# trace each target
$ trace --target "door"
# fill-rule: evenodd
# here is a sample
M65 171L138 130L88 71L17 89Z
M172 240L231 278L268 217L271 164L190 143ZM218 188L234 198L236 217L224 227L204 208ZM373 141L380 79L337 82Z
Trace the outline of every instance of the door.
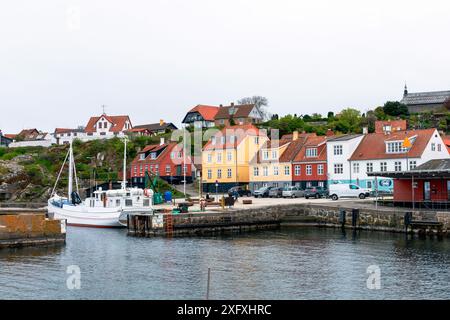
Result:
M181 165L177 165L176 168L176 176L182 176L182 167Z
M424 200L427 201L431 200L431 192L430 181L424 181Z

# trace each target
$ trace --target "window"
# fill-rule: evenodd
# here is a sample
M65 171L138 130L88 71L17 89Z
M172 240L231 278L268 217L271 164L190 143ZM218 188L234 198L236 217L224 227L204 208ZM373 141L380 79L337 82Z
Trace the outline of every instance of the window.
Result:
M368 189L372 189L373 185L372 181L367 181L366 186Z
M222 153L217 153L217 162L220 163L222 162Z
M307 182L306 185L307 189L308 188L312 187L312 183L311 182Z
M210 169L208 169L207 174L208 179L212 179L212 170Z
M325 182L321 181L319 183L318 181L318 186L323 188L324 187L324 183Z
M373 172L373 163L367 163L366 166L366 172L368 173Z
M290 175L290 166L286 166L285 165L284 170L285 175Z
M171 152L170 157L171 159L175 159L175 152Z
M217 172L217 178L220 179L222 178L222 169L218 169Z
M395 162L394 166L394 170L396 171L400 171L402 170L401 167L401 162Z
M228 178L232 178L232 169L228 169L227 172L227 176Z
M269 158L269 151L263 151L263 160L268 160Z
M401 141L398 141L394 142L388 142L387 145L387 153L405 153L409 150L408 149L403 147L403 142Z
M359 163L353 163L353 173L358 174L359 172Z
M273 152L272 150L272 158L273 160L277 160L278 158L278 153L275 149Z
M254 167L254 175L255 177L259 176L259 167Z
M159 174L159 165L155 165L155 171L158 176Z
M306 157L317 157L317 148L307 148L306 151Z
M231 137L230 135L230 143L234 144L236 140L236 138L233 134Z
M225 144L226 140L226 137L222 136L221 139L221 143L222 145Z
M432 143L431 146L431 151L435 151L436 147L435 143Z
M166 165L166 171L165 169L166 173L166 174L170 174L171 172L171 166L170 165Z
M387 162L381 162L380 165L380 171L382 172L386 172L387 170Z
M334 145L333 150L334 148L334 155L342 155L343 153L343 149L342 145Z
M254 143L258 145L259 143L259 137L255 137L254 139Z
M334 173L337 174L343 174L343 164L336 163L335 165L334 163Z
M183 165L183 174L186 175L187 173L187 165Z
M296 165L294 168L294 173L297 177L298 176L301 174L301 167L300 165Z
M268 176L268 168L269 167L265 166L263 168L263 176Z
M98 124L98 128L101 129L102 129L102 124L100 121Z
M317 174L319 175L323 175L324 173L324 166L323 164L319 164L317 168Z
M233 153L229 152L227 154L227 160L231 162L232 160L232 154Z
M141 174L143 171L143 167L144 166L140 165L140 170Z
M417 162L416 160L412 160L410 161L409 162L409 167L410 171L411 169L415 169L417 166Z
M153 152L150 154L150 158L154 160L155 159L157 158L157 153Z
M212 154L210 153L208 153L207 158L208 163L211 163L212 161Z
M141 153L140 156L140 160L145 160L145 153Z
M273 171L274 175L277 176L279 175L279 167L278 166L274 166Z
M213 146L214 145L216 144L216 137L215 136L211 138L211 142Z
M178 152L178 157L179 159L183 158L183 152L179 151L181 152Z
M306 165L306 175L312 175L312 165Z
M441 149L441 144L437 144L437 151L439 151L440 153Z

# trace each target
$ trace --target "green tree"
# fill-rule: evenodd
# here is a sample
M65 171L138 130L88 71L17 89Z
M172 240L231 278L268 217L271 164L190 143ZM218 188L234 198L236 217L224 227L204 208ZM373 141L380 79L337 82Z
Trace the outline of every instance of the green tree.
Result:
M387 115L395 117L405 117L409 116L409 112L407 106L397 101L388 101L384 104L383 109L384 113Z
M352 108L348 108L343 110L340 114L336 116L335 129L340 132L347 133L355 133L361 131L361 115L360 111Z

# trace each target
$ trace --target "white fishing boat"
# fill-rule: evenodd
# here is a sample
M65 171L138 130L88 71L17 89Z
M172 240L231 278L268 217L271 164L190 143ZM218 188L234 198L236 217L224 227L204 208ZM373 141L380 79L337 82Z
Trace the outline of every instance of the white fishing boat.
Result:
M83 202L79 196L78 181L75 166L72 144L71 143L67 154L48 202L48 211L49 217L56 219L66 219L68 225L88 227L121 227L126 226L126 220L128 213L153 213L153 192L151 189L127 188L126 173L126 138L125 142L124 162L122 188L118 190L103 190L100 188L94 192L92 197L88 197ZM68 192L67 197L57 195L55 190L67 160L69 164L69 175ZM73 191L73 183L75 179L76 191Z

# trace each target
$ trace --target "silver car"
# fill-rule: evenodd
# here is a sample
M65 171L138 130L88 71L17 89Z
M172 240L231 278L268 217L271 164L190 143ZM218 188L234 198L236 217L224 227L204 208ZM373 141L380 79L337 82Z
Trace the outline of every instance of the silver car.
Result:
M304 197L304 189L303 191L300 187L294 186L290 186L292 187L287 187L283 192L282 194L283 198L297 198Z

